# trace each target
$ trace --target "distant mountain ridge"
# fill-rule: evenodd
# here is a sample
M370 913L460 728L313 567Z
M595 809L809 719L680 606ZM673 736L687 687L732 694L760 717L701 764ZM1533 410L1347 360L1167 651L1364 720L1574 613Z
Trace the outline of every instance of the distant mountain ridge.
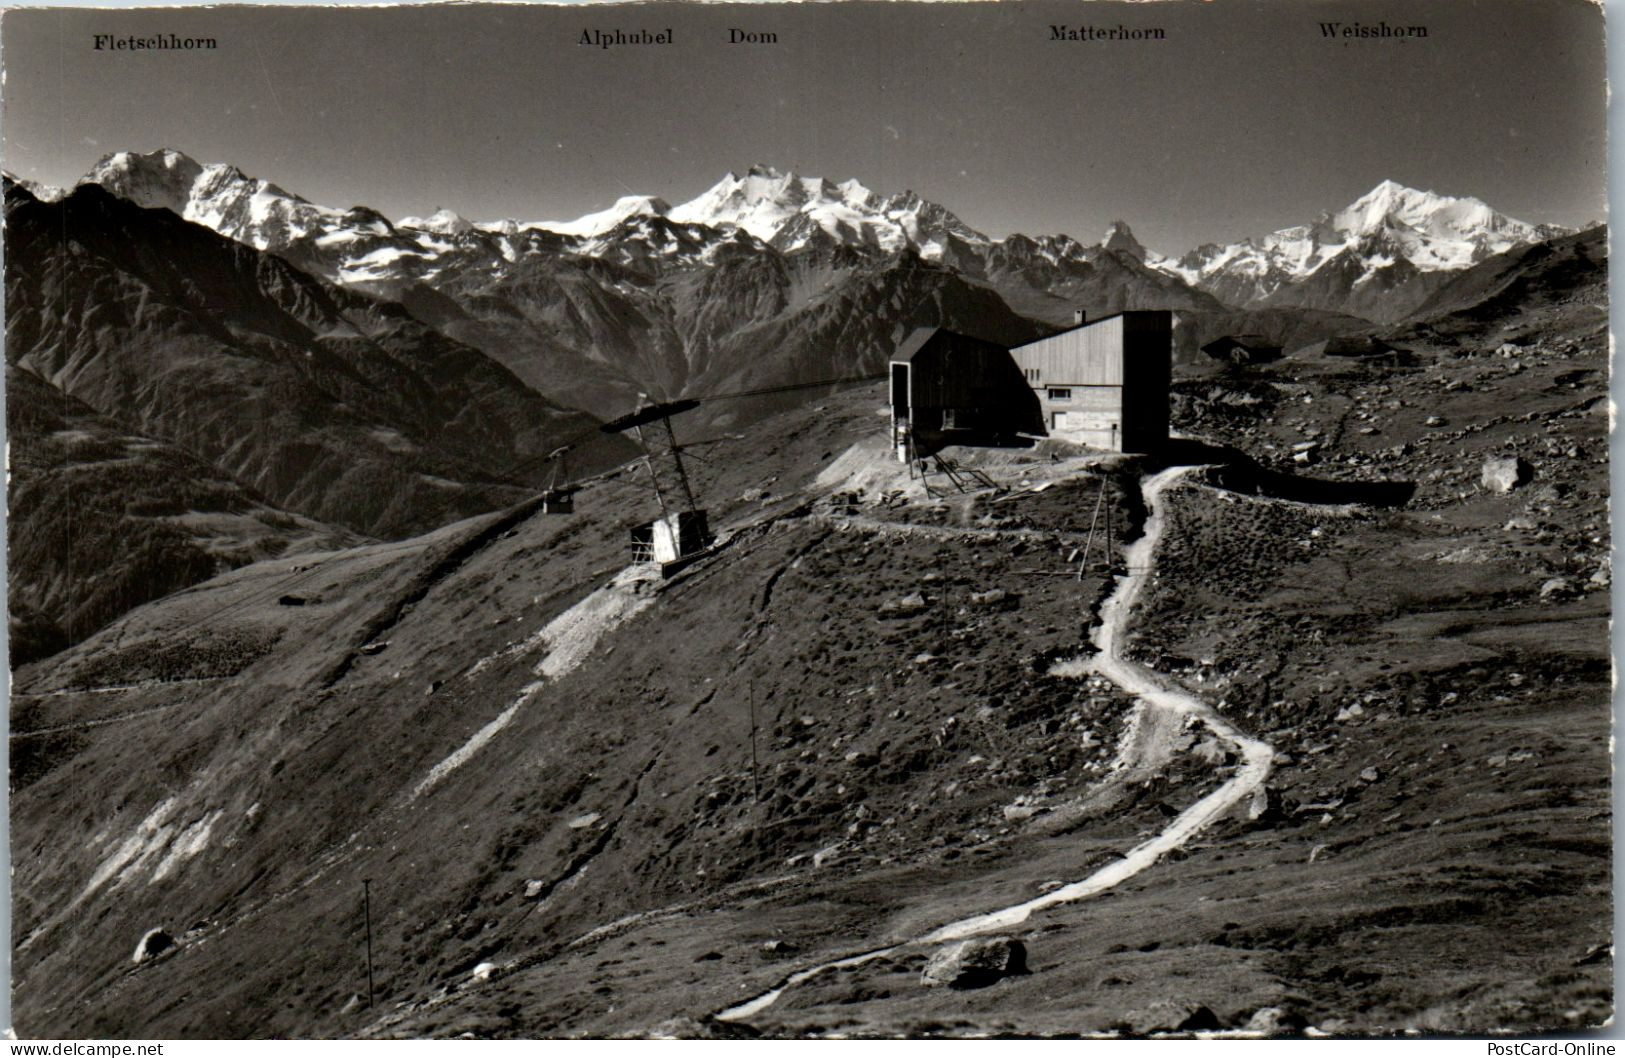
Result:
M1101 313L1120 303L1197 310L1300 307L1385 321L1403 318L1427 299L1447 275L1512 248L1567 234L1567 229L1512 219L1475 198L1447 196L1384 181L1354 202L1301 225L1225 245L1207 244L1175 257L1149 254L1124 221L1115 222L1098 244L1085 244L1066 235L988 237L945 208L910 191L885 196L852 178L838 183L758 165L726 176L699 196L675 206L657 195L628 195L607 208L571 220L474 222L450 210L393 222L363 205L344 210L320 206L226 165L203 165L167 148L147 154L109 154L85 178L141 205L162 206L256 248L292 252L300 263L335 281L394 295L407 283L438 285L447 274L478 267L501 273L528 256L569 255L607 260L643 271L708 266L729 247L792 253L842 247L869 254L912 253L993 286L1019 311L1062 324L1078 298L1098 298L1084 308Z
M544 455L567 439L590 433L597 443L575 466L606 466L632 453L624 439L599 436L595 419L550 403L480 352L429 327L401 307L326 283L275 257L160 209L143 208L90 183L51 203L5 180L7 409L12 449L9 537L16 659L52 652L132 607L248 561L374 537L407 537L526 497Z
M524 493L501 480L504 469L593 424L589 417L551 405L477 350L442 336L402 309L317 280L289 265L158 209L146 209L87 184L57 203L44 203L8 180L5 190L7 362L144 435L176 445L286 509L373 536L405 535L510 502Z
M1151 263L1232 304L1286 306L1343 311L1379 320L1396 320L1415 310L1444 281L1443 277L1520 245L1530 245L1569 233L1558 226L1529 224L1500 214L1478 199L1453 197L1407 188L1390 179L1339 211L1323 213L1313 222L1224 246L1204 245L1178 258L1157 258Z

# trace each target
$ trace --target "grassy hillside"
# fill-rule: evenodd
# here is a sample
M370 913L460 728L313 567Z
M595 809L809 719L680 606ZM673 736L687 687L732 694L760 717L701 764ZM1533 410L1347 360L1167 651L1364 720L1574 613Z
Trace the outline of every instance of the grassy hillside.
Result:
M271 557L359 544L364 537L275 508L218 470L163 442L131 433L23 370L7 369L7 428L11 475L8 493L8 583L11 614L10 656L13 667L33 661L80 640L127 610L238 566Z

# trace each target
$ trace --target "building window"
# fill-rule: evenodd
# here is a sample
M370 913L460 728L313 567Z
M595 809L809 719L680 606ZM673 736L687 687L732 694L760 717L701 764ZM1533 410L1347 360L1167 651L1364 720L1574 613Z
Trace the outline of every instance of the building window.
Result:
M1048 399L1052 401L1069 401L1072 395L1070 388L1052 388L1048 389Z

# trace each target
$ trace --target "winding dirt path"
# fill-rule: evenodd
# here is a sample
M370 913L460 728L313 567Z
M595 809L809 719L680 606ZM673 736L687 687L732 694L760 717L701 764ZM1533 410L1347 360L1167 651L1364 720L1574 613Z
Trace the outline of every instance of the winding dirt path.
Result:
M1140 873L1188 841L1262 786L1271 769L1273 751L1267 744L1242 733L1200 699L1121 656L1122 639L1137 598L1155 572L1154 555L1166 524L1158 500L1193 467L1173 467L1144 480L1141 487L1148 515L1143 534L1126 552L1127 574L1120 577L1117 588L1102 606L1100 624L1093 640L1099 652L1088 667L1142 700L1144 708L1168 711L1178 716L1195 718L1236 751L1242 763L1230 779L1175 817L1163 831L1088 877L1026 902L953 922L921 936L798 971L774 989L715 1015L721 1021L744 1021L770 1006L787 990L827 971L859 965L912 945L936 944L1017 926L1037 910L1094 896Z

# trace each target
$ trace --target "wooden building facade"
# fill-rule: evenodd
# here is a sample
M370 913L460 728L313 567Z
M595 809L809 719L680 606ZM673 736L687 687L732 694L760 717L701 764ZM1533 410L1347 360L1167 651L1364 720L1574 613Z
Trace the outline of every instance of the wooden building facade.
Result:
M889 364L894 443L900 460L953 443L995 442L1042 429L1036 402L1005 346L939 328L920 328L911 333L893 355Z
M1110 451L1145 453L1163 447L1169 436L1169 387L1171 379L1172 313L1166 310L1127 311L1092 321L1082 322L1068 330L1009 350L1026 383L1036 393L1047 434Z

